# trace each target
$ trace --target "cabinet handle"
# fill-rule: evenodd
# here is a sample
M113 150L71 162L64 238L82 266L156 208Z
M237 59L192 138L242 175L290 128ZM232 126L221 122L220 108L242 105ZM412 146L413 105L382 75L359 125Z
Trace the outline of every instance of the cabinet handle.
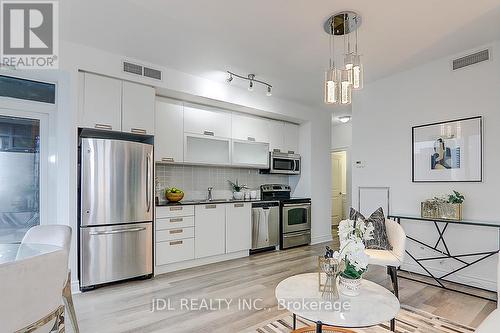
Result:
M111 125L101 124L95 124L94 128L95 127L97 129L103 129L112 130L112 126Z
M204 131L203 134L206 135L210 136L214 136L214 132L212 131Z
M176 229L174 230L169 230L169 234L175 234L182 233L183 231L183 229Z
M179 207L170 207L170 211L178 211L183 209L183 207L181 206Z
M273 149L273 152L280 153L281 151L281 149Z
M234 204L235 209L236 208L239 208L244 207L244 204L242 203L238 203Z
M183 218L174 218L170 219L171 224L172 223L181 222L183 221Z
M164 162L174 162L174 158L169 157L167 158L163 158L161 159L163 163Z
M140 134L146 134L147 132L146 130L137 128L131 128L131 132L133 133Z
M205 205L205 209L214 209L218 206L214 204L213 204L211 205Z
M288 154L295 154L295 151L290 151L289 149Z
M181 240L177 241L173 241L168 244L171 246L175 245L179 245L183 244L183 241Z
M253 137L247 137L247 140L250 141L254 142L257 140Z

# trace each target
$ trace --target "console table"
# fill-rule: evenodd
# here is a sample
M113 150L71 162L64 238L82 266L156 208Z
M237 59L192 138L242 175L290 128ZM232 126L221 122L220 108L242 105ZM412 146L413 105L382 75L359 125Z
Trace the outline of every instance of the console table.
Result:
M399 277L419 282L449 290L493 301L497 300L456 289L447 286L442 282L450 282L460 284L456 282L445 279L458 272L498 253L499 249L493 251L459 254L452 254L447 245L445 238L445 234L447 229L450 224L467 225L478 227L494 228L498 232L500 245L500 224L493 222L484 222L468 220L460 220L460 221L441 219L433 219L416 216L396 215L389 215L388 218L392 219L401 224L401 220L414 220L434 224L438 237L436 244L428 244L411 236L407 235L408 239L438 253L440 256L432 257L417 258L406 249L406 253L436 282L434 283L423 281L404 276ZM437 276L424 266L423 262L444 259L452 259L458 261L463 266L446 273L440 276ZM471 256L481 256L471 262L467 262L461 258ZM441 243L444 247L444 251L437 248ZM472 288L481 289L477 287Z

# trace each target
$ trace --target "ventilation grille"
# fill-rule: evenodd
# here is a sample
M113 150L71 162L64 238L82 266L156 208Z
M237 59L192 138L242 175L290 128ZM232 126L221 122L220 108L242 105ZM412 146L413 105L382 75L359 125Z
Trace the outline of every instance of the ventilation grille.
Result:
M146 67L143 67L142 65L131 63L132 62L123 61L123 71L129 73L154 79L158 80L162 80L162 71Z
M489 60L489 51L487 48L486 50L480 51L476 53L469 55L453 60L453 65L452 63L453 70L456 70L462 68L488 60Z
M152 69L153 68L144 67L144 76L147 77L159 80L162 80L162 73L160 70Z
M130 73L143 76L141 75L143 75L142 69L143 71L143 67L139 65L127 62L123 62L123 71L129 73Z

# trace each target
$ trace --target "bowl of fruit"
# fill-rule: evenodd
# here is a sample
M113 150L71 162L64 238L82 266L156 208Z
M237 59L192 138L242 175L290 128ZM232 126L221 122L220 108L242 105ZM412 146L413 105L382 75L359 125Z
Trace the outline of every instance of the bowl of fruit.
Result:
M184 192L181 190L177 188L173 187L166 189L165 194L166 199L170 202L178 202L183 199L184 195Z

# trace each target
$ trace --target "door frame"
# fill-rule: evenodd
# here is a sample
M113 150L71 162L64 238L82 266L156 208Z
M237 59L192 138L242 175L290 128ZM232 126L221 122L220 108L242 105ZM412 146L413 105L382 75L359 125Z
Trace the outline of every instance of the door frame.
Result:
M340 147L333 149L330 150L330 164L331 162L331 154L337 152L345 152L346 154L346 200L345 215L349 217L349 210L352 205L352 171L351 164L352 166L351 159L351 150L349 146L345 147ZM331 209L333 212L333 207L332 205Z

